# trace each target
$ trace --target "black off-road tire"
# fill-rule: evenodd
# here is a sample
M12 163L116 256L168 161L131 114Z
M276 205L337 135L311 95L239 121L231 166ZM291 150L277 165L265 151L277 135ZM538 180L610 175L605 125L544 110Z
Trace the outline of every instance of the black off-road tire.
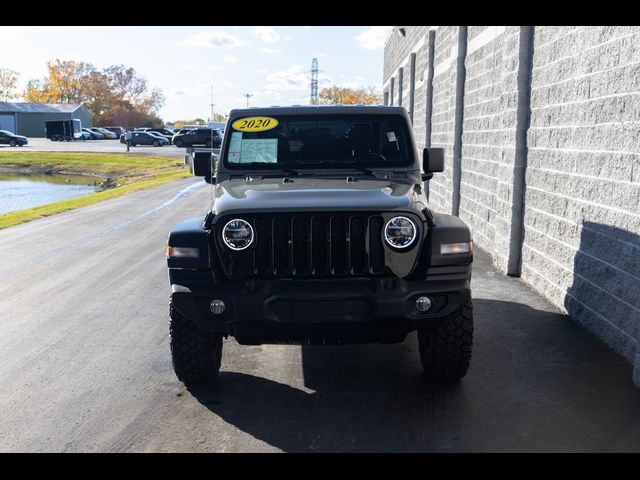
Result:
M222 335L201 331L195 323L182 315L170 304L170 343L173 367L178 379L188 386L211 383L216 380L221 365L222 351Z
M175 141L174 145L179 148L180 148L184 146L184 142L180 139L179 139Z
M11 147L15 147L16 145L16 141L14 140L10 140L9 142L9 146Z
M449 319L438 328L432 330L418 331L419 348L422 366L428 379L440 381L453 381L458 380L465 376L469 367L472 353L473 333L473 314L472 301L468 299L459 315Z

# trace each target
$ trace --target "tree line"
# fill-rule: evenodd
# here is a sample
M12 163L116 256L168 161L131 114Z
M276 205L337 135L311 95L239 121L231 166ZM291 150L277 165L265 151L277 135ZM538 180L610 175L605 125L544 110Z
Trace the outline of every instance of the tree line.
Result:
M137 73L133 68L122 65L115 65L99 70L90 63L56 59L47 62L47 75L43 78L30 80L21 96L15 92L18 77L18 73L10 69L0 68L0 100L7 101L22 96L26 102L51 103L83 103L94 116L94 123L100 125L149 126L164 126L157 113L165 100L160 89L150 87L146 79Z
M99 70L90 63L77 61L55 59L47 62L47 75L43 78L30 80L24 92L16 93L18 72L0 66L0 101L7 101L21 97L28 102L51 103L83 103L94 116L94 123L98 125L120 125L128 127L141 126L160 127L165 125L157 113L164 103L165 99L160 89L150 87L146 79L139 75L133 68L122 65L115 65ZM353 88L333 86L319 90L319 104L381 104L381 96L372 88ZM184 124L205 124L204 119L180 120L174 123L178 127ZM213 121L224 121L224 117L216 113Z

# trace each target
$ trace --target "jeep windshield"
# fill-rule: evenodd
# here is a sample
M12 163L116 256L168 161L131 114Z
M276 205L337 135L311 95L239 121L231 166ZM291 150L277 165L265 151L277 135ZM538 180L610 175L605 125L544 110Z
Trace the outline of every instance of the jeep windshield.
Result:
M354 169L366 173L371 168L411 167L414 161L408 129L404 118L396 115L290 115L238 118L231 122L222 155L225 167L231 170L253 170L276 169L292 172L302 169ZM250 131L257 128L263 131Z

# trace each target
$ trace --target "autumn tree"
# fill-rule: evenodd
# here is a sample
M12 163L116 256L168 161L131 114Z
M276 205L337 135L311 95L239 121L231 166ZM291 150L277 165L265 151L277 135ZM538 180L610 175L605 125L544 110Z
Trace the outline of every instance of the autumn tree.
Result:
M174 122L173 121L174 127L175 130L183 128L184 125L206 125L206 123L204 119L200 118L195 118L197 119L189 120L178 120Z
M356 89L345 87L333 86L331 87L323 88L319 93L319 103L324 104L360 104L369 105L381 103L381 98L374 88L371 87L367 89L364 88Z
M146 80L129 67L118 65L99 70L89 63L72 61L53 60L47 63L48 76L41 80L32 80L28 83L25 97L27 101L49 103L83 103L94 115L94 120L97 124L133 126L162 126L162 120L158 118L157 112L164 103L164 98L160 89L150 89Z
M19 73L15 71L4 67L0 67L0 101L7 101L17 96L13 92L16 87Z

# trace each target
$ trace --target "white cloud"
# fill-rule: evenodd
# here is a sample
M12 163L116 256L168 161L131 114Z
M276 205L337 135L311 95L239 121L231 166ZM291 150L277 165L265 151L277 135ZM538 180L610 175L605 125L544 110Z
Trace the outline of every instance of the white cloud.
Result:
M196 71L200 69L196 65L190 64L183 64L185 65L181 65L179 68L186 70L192 71Z
M273 54L282 52L283 51L278 49L274 49L263 47L262 47L258 49L262 53Z
M231 55L226 55L223 58L223 62L233 64L239 62L239 58L235 56Z
M371 26L371 27L358 35L356 38L358 45L365 49L372 50L384 47L385 42L392 28L391 26Z
M277 43L281 38L280 34L277 33L273 28L265 26L256 26L254 31L254 35L259 38L266 43Z
M177 41L178 45L185 47L198 47L221 48L230 48L239 47L245 45L247 42L225 32L204 32L198 33Z
M299 65L293 65L287 69L274 72L267 74L266 77L267 83L265 87L266 90L274 91L283 90L301 90L309 88L310 82L310 78L304 68Z

